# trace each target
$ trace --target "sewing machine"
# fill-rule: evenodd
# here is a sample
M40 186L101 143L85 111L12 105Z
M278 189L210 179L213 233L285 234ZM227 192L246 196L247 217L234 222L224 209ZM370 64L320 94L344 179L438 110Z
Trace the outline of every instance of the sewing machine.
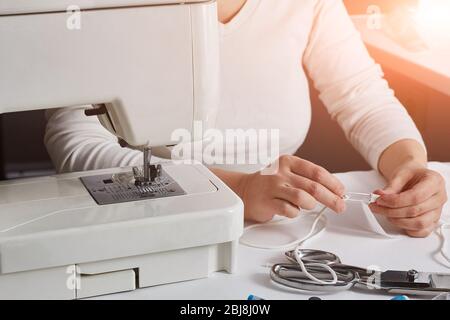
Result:
M202 121L205 128L214 125L218 94L218 46L217 9L214 1L192 0L78 0L76 9L67 0L1 0L0 8L0 113L88 105L94 106L85 110L86 116L94 116L126 146L143 151L143 167L110 169L0 182L0 299L75 299L206 277L216 271L234 272L236 265L236 246L243 227L243 206L241 201L228 187L200 163L172 163L150 164L151 147L174 145L170 135L177 128L192 130L195 121Z

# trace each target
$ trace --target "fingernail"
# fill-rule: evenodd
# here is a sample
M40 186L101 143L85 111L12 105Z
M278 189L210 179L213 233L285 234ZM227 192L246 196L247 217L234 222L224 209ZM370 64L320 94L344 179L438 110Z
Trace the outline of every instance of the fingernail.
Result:
M346 207L345 203L343 201L341 202L342 201L338 202L336 210L337 208L337 211L335 212L339 213L343 213L345 211Z

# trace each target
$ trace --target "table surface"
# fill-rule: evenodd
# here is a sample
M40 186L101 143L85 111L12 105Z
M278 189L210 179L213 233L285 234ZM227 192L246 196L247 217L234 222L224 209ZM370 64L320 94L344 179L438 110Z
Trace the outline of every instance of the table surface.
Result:
M439 253L441 245L440 237L436 234L424 239L414 239L403 236L395 239L382 238L372 233L362 231L351 226L340 224L341 218L334 217L333 224L329 223L324 232L307 242L304 247L329 251L337 254L344 263L363 267L376 266L384 270L390 269L405 270L415 269L421 271L450 272L445 262ZM273 284L270 280L267 265L284 261L283 252L271 251L250 248L240 245L238 256L238 273L230 274L220 272L213 274L210 278L140 289L134 291L98 297L98 299L174 299L239 300L246 299L250 293L267 299L305 300L314 294L305 294L284 289ZM346 186L350 191L370 192L375 188L383 186L384 182L375 172L352 172L337 175ZM324 296L323 299L350 299L354 300L365 299L388 299L392 295L380 294L372 291L350 290ZM446 178L448 191L450 183L450 164L432 163L429 167L439 172ZM450 222L450 215L448 204L444 210L443 221Z
M424 32L424 40L429 49L423 51L417 52L410 51L403 47L391 38L384 29L380 30L367 28L367 16L353 16L353 22L360 33L363 40L370 49L375 50L375 58L385 66L411 77L427 86L445 94L450 95L450 64L448 58L450 55L450 35L435 34L431 32Z

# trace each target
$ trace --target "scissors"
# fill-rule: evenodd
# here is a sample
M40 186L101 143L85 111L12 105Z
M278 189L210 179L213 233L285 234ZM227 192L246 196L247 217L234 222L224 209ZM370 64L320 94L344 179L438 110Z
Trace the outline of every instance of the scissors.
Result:
M271 268L270 277L277 284L293 289L305 292L331 293L357 288L382 291L386 293L417 295L426 295L435 296L442 293L450 293L450 274L438 273L419 272L415 270L403 271L398 271L390 270L381 272L343 264L338 256L329 252L317 250L301 249L298 248L294 250L286 252L285 255L289 263L276 264Z

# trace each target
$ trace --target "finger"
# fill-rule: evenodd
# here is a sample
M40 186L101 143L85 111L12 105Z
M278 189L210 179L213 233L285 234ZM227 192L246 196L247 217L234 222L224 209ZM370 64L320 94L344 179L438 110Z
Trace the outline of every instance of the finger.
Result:
M389 218L414 218L431 211L440 208L445 202L444 198L443 193L439 193L422 203L414 206L399 208L392 208L380 206L375 203L370 204L369 206L373 213L378 214L385 216Z
M388 183L384 189L379 190L375 191L378 193L375 193L381 195L390 194L396 194L401 193L403 189L408 182L411 178L410 173L409 175L406 171L405 173L401 173L396 176Z
M273 204L276 211L275 213L279 215L284 216L288 218L293 218L297 217L300 213L300 209L287 201L280 199L273 199Z
M343 184L333 175L325 169L313 163L303 159L297 157L293 157L291 168L292 172L296 174L307 178L320 184L338 196L343 197L345 193L345 188Z
M376 202L377 205L392 208L399 208L413 206L420 204L426 201L440 191L431 179L427 179L420 182L415 185L410 189L399 194L386 194L379 197Z
M339 196L332 192L321 184L306 178L293 174L291 174L290 178L291 184L295 187L303 190L310 194L313 198L327 207L338 213L345 211L345 201Z
M406 234L411 237L416 238L423 238L427 237L433 233L437 226L437 223L436 225L430 228L424 230L418 231L406 231Z
M411 231L423 231L432 228L440 217L440 210L434 210L415 218L388 218L389 221L394 225L404 230Z
M440 220L440 218L438 218L431 227L420 231L406 231L406 234L411 237L419 238L423 238L427 237L438 228Z
M285 200L289 202L293 205L301 209L312 210L317 206L317 201L309 194L303 190L288 186L282 186L276 193L277 198Z

